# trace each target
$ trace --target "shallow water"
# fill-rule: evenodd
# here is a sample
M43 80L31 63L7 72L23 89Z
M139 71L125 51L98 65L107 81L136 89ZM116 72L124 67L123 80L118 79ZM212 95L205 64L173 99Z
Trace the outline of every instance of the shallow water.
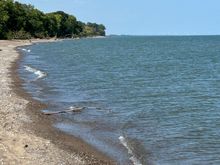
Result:
M142 36L136 37L120 36L122 37L108 37L100 39L92 39L70 40L61 42L37 44L26 48L25 55L20 65L20 76L25 80L24 87L33 97L50 105L49 111L67 109L71 106L82 106L87 108L80 113L74 114L59 114L61 120L54 126L66 132L82 138L115 159L121 164L127 164L129 160L135 164L160 164L164 165L181 164L220 164L220 110L220 36L156 37L146 37Z

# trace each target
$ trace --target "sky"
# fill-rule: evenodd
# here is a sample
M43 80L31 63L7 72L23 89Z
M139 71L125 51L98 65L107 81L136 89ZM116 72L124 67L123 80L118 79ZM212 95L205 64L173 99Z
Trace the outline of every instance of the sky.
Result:
M107 34L130 35L220 35L220 0L134 0L64 0L16 0L20 2L34 5L37 8L44 12L49 12L61 10L75 16L79 20L85 22L93 22L105 24Z

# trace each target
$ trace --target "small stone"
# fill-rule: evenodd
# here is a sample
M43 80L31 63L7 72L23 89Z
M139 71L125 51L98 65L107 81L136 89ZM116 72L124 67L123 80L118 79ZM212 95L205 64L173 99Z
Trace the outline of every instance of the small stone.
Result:
M25 148L27 148L28 147L27 143L24 147Z

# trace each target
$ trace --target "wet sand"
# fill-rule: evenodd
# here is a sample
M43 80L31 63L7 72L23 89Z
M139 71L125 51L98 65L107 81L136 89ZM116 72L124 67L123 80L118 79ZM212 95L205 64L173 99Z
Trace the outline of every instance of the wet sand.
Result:
M56 120L53 116L47 116L42 114L40 110L48 106L32 99L30 95L25 92L22 88L22 82L18 75L17 71L18 65L21 55L16 51L16 47L21 46L29 45L36 42L52 42L55 40L35 40L30 43L30 41L6 41L2 40L0 43L0 106L0 164L55 164L65 164L80 165L89 164L94 165L117 164L108 157L80 139L66 134L52 127L53 122Z

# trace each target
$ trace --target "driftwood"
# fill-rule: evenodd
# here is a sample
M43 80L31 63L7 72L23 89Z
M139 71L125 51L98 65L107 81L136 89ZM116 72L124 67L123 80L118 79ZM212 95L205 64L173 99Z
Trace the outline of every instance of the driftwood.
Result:
M51 115L63 113L74 112L80 112L86 107L71 107L70 109L61 111L47 112L41 112L46 115Z

